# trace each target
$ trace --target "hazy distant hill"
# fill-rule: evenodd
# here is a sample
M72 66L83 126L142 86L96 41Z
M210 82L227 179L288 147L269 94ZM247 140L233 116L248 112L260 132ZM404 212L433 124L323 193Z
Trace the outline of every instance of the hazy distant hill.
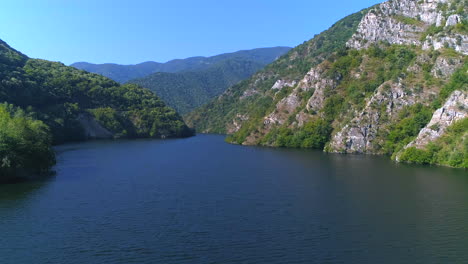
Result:
M273 60L289 51L290 47L274 47L272 48L261 48L249 50L244 50L231 53L227 53L209 57L193 57L185 59L177 59L169 61L165 63L153 62L145 62L134 65L122 65L109 63L103 64L95 64L84 62L78 62L71 65L70 66L90 72L99 74L107 77L119 82L123 83L133 79L144 77L152 73L159 72L167 72L172 73L186 71L197 71L206 69L217 63L233 58L256 62L265 65L272 62Z
M265 64L257 62L240 59L228 59L212 65L212 66L203 70L177 73L166 73L162 72L154 73L142 78L129 81L129 83L134 83L153 91L166 102L169 106L173 107L182 114L187 113L200 106L206 103L213 98L223 93L226 89L242 80L246 79L265 66Z

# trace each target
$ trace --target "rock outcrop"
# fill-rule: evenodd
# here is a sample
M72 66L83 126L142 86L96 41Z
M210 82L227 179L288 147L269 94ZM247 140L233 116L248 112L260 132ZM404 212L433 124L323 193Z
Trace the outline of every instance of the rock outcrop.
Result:
M433 36L427 36L425 41L422 46L423 50L432 50L430 49L438 50L446 47L448 48L452 48L456 51L468 56L468 36L459 34L452 34L440 33Z
M113 133L109 131L97 122L91 115L85 114L80 114L77 119L78 121L81 125L87 138L92 139L110 139L114 137Z
M455 71L457 69L461 66L463 62L462 58L458 57L454 58L448 58L443 56L439 56L441 57L438 57L431 72L434 77L439 78L443 78L451 76Z
M297 108L301 103L301 99L297 92L297 88L294 92L289 95L278 102L274 111L264 118L264 126L270 127L273 125L283 125L291 114L294 113Z
M441 23L442 17L442 13L437 8L438 4L448 2L445 0L427 0L423 1L407 0L401 0L397 1L388 1L379 5L368 13L361 22L357 31L348 42L347 46L352 48L359 49L366 48L373 44L381 41L394 44L421 45L420 33L424 31L428 25L433 24L437 22Z
M468 117L468 92L464 91L454 91L451 95L447 100L443 106L435 111L430 122L422 129L416 139L407 145L405 149L409 147L424 148L430 142L434 141L443 135L447 128L455 122L464 118Z
M336 88L337 83L333 80L324 76L325 70L321 67L317 67L310 70L300 82L299 87L305 91L314 90L312 97L308 101L306 107L308 111L316 111L320 110L323 106L324 101L325 97L325 92L327 89L332 90Z
M404 107L408 106L427 99L428 95L424 96L418 95L409 91L401 82L396 83L385 83L378 88L376 92L368 101L364 109L358 113L354 118L332 137L328 147L328 151L343 153L378 153L377 145L375 143L379 129L385 124L380 120L384 114L389 120Z
M296 81L292 81L278 80L272 87L271 89L277 89L279 90L285 87L294 87L296 85Z
M391 17L385 16L372 10L363 20L359 26L358 32L348 41L347 46L356 49L363 49L381 41L393 44L420 45L419 34L424 30L422 27L414 25L409 25L399 21Z
M323 106L326 95L326 89L332 90L336 88L337 82L325 76L325 69L320 65L313 68L297 83L297 87L287 96L278 102L274 111L264 118L264 125L268 128L274 125L283 125L289 118L300 106L303 99L300 94L303 92L313 91L312 96L308 100L306 106L307 111L309 111L313 113L320 110ZM307 114L303 111L302 111L296 115L297 124L301 126L310 118L310 114ZM296 85L295 81L288 83Z
M237 114L235 118L233 119L231 124L229 124L227 128L227 132L228 134L232 134L237 132L241 129L242 125L242 123L250 119L249 118L247 115Z
M219 105L224 112L226 108L233 110L225 122L228 132L232 134L233 142L246 145L256 144L290 147L309 147L311 142L315 143L314 148L325 145L325 151L345 153L386 154L398 152L406 144L412 140L429 119L432 109L430 104L441 96L442 89L448 84L460 87L460 77L451 78L459 69L466 66L468 51L468 38L466 31L467 7L463 0L390 0L355 14L338 22L330 29L294 49L282 60L267 68L243 86L242 90L235 93L238 98L230 98ZM467 103L465 86L453 94L444 106L435 113L432 121L412 144L421 146L443 135L447 126L466 115ZM310 56L318 50L328 50L318 55ZM252 117L247 120L243 116Z
M468 54L468 37L462 34L451 32L444 32L435 36L427 35L423 38L425 31L432 25L439 27L451 27L463 22L461 14L448 14L440 9L439 6L445 4L449 5L452 3L447 0L425 0L421 1L411 0L390 0L379 5L368 13L363 19L360 24L357 31L347 43L347 47L358 49L367 48L375 43L386 42L391 44L408 45L422 45L425 50L433 49L437 50L445 47L449 47L466 55ZM442 23L446 20L445 25Z
M446 27L449 26L454 26L462 22L462 19L460 15L456 14L452 15L451 15L447 18Z

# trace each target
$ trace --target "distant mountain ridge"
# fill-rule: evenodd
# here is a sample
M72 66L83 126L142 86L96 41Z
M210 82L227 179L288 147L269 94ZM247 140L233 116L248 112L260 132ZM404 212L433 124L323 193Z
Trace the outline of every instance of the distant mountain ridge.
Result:
M141 78L153 73L160 72L176 73L177 72L194 71L203 70L221 61L234 58L257 62L265 65L272 62L273 60L289 51L291 47L274 47L270 48L260 48L248 50L242 50L230 53L226 53L214 56L206 57L199 56L182 59L176 59L163 63L149 61L133 65L123 65L110 63L102 64L94 64L86 62L79 62L71 64L70 66L90 72L99 74L121 83L124 83L132 79Z
M157 72L142 78L131 80L128 83L136 84L149 89L156 93L160 97L170 106L174 108L181 114L185 114L206 103L223 92L231 86L243 80L248 78L266 65L255 61L239 59L227 59L212 65L206 69L176 73Z

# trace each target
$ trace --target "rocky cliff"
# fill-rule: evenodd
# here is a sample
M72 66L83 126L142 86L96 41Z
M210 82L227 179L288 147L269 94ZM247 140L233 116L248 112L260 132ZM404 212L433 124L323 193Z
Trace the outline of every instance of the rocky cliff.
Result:
M87 139L112 139L114 136L114 134L105 128L98 122L96 120L92 115L86 114L80 114L77 119L84 131L84 133Z
M451 126L455 123L468 117L468 108L465 107L468 106L468 91L459 91L457 90L452 93L443 106L435 111L430 121L419 133L415 140L408 144L404 149L407 149L411 147L415 147L421 149L423 149L429 145L430 143L435 141L445 134L447 128ZM400 157L397 155L397 159Z
M465 118L468 107L466 96L468 87L467 73L468 37L467 6L464 0L391 0L343 19L313 39L297 47L249 80L231 88L221 96L206 106L199 109L187 117L188 121L203 132L229 133L228 141L248 145L256 144L280 147L307 147L322 148L329 152L379 154L396 154L412 146L423 148L430 142L444 135L445 131L458 120Z

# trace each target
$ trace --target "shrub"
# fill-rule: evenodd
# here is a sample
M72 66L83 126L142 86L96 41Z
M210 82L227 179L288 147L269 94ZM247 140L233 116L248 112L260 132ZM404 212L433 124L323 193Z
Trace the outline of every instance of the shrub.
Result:
M397 152L403 147L409 143L417 136L419 132L429 121L432 115L432 110L428 107L421 104L416 104L401 111L399 117L399 121L391 126L386 141L384 145L384 150L389 154Z
M419 149L414 147L409 147L411 148L406 149L400 157L400 161L404 162L420 164L431 164L432 162L432 153L429 151L423 149Z
M448 127L444 135L433 142L429 143L425 149L420 149L413 147L408 148L403 151L399 157L400 161L405 162L421 164L436 164L459 168L468 168L468 118L464 118Z
M42 173L48 171L55 163L55 155L51 147L51 135L47 126L42 122L34 119L29 116L22 110L7 104L2 104L0 107L0 181L15 179L30 173Z

